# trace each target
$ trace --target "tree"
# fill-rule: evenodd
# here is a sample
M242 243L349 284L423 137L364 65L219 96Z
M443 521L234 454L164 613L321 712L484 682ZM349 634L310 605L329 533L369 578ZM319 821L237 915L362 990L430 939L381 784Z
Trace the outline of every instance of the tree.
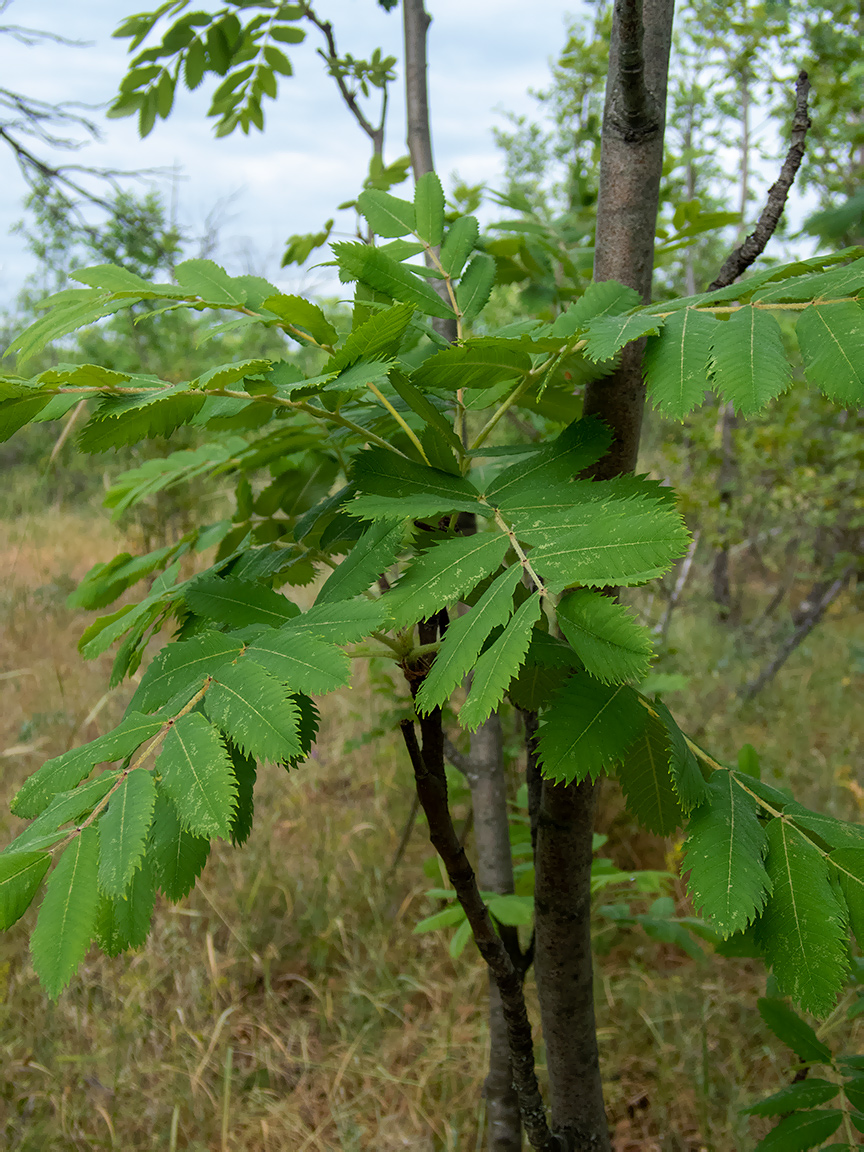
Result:
M183 261L164 285L109 264L75 272L81 288L61 292L11 347L23 359L86 324L140 304L235 313L237 325L276 330L319 357L309 372L271 355L216 365L191 381L169 382L97 365L60 366L31 378L5 376L0 430L10 436L51 404L96 403L78 442L88 452L235 416L257 430L243 453L169 456L159 477L139 477L127 490L128 501L194 467L237 477L233 522L204 526L174 548L92 570L78 593L79 602L105 607L142 577L160 573L143 599L97 620L84 636L84 655L95 655L123 637L115 662L116 681L140 665L149 638L170 620L177 635L149 665L117 730L43 765L15 798L14 811L33 821L0 856L3 924L24 915L56 855L32 938L33 963L51 996L65 987L94 937L113 956L145 939L157 889L177 900L196 882L214 836L243 843L253 822L256 761L297 768L315 740L318 697L349 681L351 654L388 653L404 674L416 714L400 726L430 834L499 993L521 1121L534 1149L609 1148L594 1032L589 920L593 805L600 776L617 776L634 816L656 832L686 825L689 890L719 936L767 960L780 990L817 1015L829 1011L847 972L849 925L863 942L864 838L859 827L809 811L747 771L722 764L684 734L662 702L636 689L651 664L651 637L614 596L614 589L645 584L685 553L689 540L669 489L634 474L646 387L655 405L679 418L701 403L707 386L747 416L787 388L791 371L774 312L793 321L809 381L840 403L861 403L861 251L764 269L741 282L651 304L652 250L662 165L672 0L617 0L614 11L602 140L594 282L559 316L493 332L474 327L493 288L496 269L471 215L447 220L443 188L432 170L418 176L412 201L369 187L356 200L370 233L386 242L332 245L342 281L356 284L352 331L343 341L322 309L254 277L230 277L210 260ZM443 712L455 693L460 727L476 732L508 695L525 711L530 744L528 791L534 827L536 970L549 1072L550 1118L540 1095L520 969L495 925L517 901L482 893L449 816ZM499 442L508 411L532 412L564 362L582 365L583 401L545 441ZM267 44L245 42L268 22L296 22L304 8L261 4L271 15L231 37L242 85L261 85ZM305 579L312 565L331 571L307 613L274 589ZM205 544L218 546L213 565L190 580L180 578L181 555ZM843 1125L848 1142L854 1086L843 1108L818 1113L822 1141ZM257 124L253 96L218 113ZM198 41L190 15L177 34L189 46ZM455 346L434 322L456 326Z

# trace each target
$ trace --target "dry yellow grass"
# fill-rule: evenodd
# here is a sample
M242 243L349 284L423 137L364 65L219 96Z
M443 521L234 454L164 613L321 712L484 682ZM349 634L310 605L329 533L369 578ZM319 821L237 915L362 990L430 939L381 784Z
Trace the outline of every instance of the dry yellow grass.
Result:
M158 902L151 938L140 952L109 962L92 951L77 978L55 1006L45 1000L30 965L26 942L34 912L0 940L0 1145L11 1150L186 1149L244 1152L476 1151L483 1140L484 972L470 949L454 963L439 936L413 936L412 926L425 911L423 861L432 854L419 827L395 876L387 872L410 802L408 771L396 739L388 738L345 752L346 741L359 742L380 702L362 686L327 699L317 755L295 773L268 768L259 775L254 836L241 851L217 843L196 892L179 906ZM765 975L753 962L707 959L702 965L631 932L601 959L598 972L598 1023L616 1152L731 1152L751 1147L756 1130L738 1109L784 1082L787 1054L771 1040L754 1009ZM105 695L110 657L84 665L74 646L87 618L64 608L64 595L92 562L109 558L118 542L101 519L45 514L23 534L15 524L3 526L0 745L4 767L0 832L5 843L19 822L6 813L17 784L45 757L105 730L121 714L129 689ZM805 764L850 764L860 735L840 705L795 753L806 716L784 721L783 734L767 736L762 715L753 712L743 735L761 748L774 739L767 760L803 773ZM707 673L683 708L722 739L722 687ZM822 649L808 688L828 708L831 661ZM801 704L801 673L793 668L779 703ZM836 807L855 799L831 779L818 785ZM641 840L643 867L670 846ZM863 1046L862 1021L848 1031L848 1045ZM625 853L624 831L618 830L616 852ZM607 816L615 819L616 805L610 793Z

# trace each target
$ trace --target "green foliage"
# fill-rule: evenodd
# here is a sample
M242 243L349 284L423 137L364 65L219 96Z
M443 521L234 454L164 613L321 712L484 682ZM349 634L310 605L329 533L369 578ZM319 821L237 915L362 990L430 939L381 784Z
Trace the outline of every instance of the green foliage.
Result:
M719 932L726 936L744 929L762 910L773 886L764 865L767 843L765 832L758 818L758 802L745 788L738 786L734 773L718 770L708 780L708 799L691 813L683 868L690 870L689 887L697 909L703 909Z
M567 782L616 773L634 817L660 835L685 825L690 894L709 922L673 916L661 889L648 912L622 907L604 916L702 956L694 935L747 947L770 964L778 988L817 1014L828 1013L845 980L848 930L864 932L864 839L853 825L806 810L753 775L755 752L734 773L686 738L667 708L634 689L650 668L653 638L626 607L599 590L643 584L669 569L690 544L674 493L645 477L587 478L611 445L611 432L598 420L581 418L561 370L603 373L627 341L648 335L647 381L657 407L680 419L711 389L749 414L785 389L791 371L775 314L796 325L812 382L851 403L864 401L855 367L860 250L767 270L729 289L648 305L616 282L593 284L551 322L471 331L496 274L497 255L481 251L476 219L447 217L438 178L419 180L413 201L392 196L383 177L367 184L356 205L371 228L393 244L336 244L334 254L343 282L357 282L353 331L345 335L322 308L253 277L231 277L211 261L182 261L168 285L105 264L75 273L86 287L62 292L12 345L23 357L97 319L155 302L174 311L214 310L295 342L307 360L261 354L219 355L181 380L91 363L1 378L0 420L9 432L46 411L85 402L79 446L98 452L147 437L172 436L191 420L206 440L125 473L107 498L117 512L194 479L234 486L233 510L142 556L121 555L89 572L73 602L105 609L142 579L153 578L144 596L94 621L81 640L84 655L98 655L120 640L114 682L138 668L151 637L171 622L177 633L147 665L121 724L110 734L44 764L18 792L14 811L33 820L0 858L0 913L8 924L22 915L40 885L52 849L63 852L50 878L33 940L37 971L53 996L66 984L93 937L112 955L142 943L158 889L173 901L188 893L205 864L212 836L243 844L253 826L258 762L295 767L311 750L318 724L316 698L350 682L350 656L386 655L421 680L415 701L418 714L445 707L471 673L457 722L474 730L505 697L542 714L537 752L546 777ZM500 923L521 924L531 917L526 895L489 903ZM552 434L515 444L504 419L513 413ZM210 22L203 42L229 78L237 75ZM327 573L306 612L291 591ZM187 576L184 559L214 547L211 566ZM446 347L431 321L455 320L458 340ZM416 624L437 621L437 638L421 645ZM183 51L200 37L193 22L177 41ZM618 881L600 868L596 887ZM468 938L460 923L453 949Z
M100 855L99 860L99 886L107 897L122 897L144 854L156 797L156 790L152 776L146 769L138 768L125 775L120 785L112 794L108 807L99 820Z
M782 1000L765 996L757 1002L763 1021L780 1041L792 1049L800 1063L792 1082L777 1092L744 1110L749 1115L779 1117L779 1121L756 1146L756 1152L780 1152L830 1147L825 1143L843 1126L844 1142L829 1145L839 1150L855 1147L854 1129L861 1130L860 1057L834 1053L827 1043L819 1038L813 1028ZM807 1075L811 1067L820 1065L830 1069L831 1080ZM823 1104L834 1104L829 1108L822 1108Z
M34 966L41 982L49 996L56 998L72 977L86 954L96 929L99 895L97 882L99 846L97 828L90 826L82 830L65 849L49 879L36 924L31 936L31 950Z
M644 729L648 719L648 713L642 706L636 693L630 687L606 685L585 673L578 673L566 681L549 703L545 711L538 744L539 757L546 777L567 783L590 776L592 780L622 756Z
M780 988L804 1008L818 1016L828 1015L847 971L848 917L829 880L828 865L819 849L800 831L782 819L768 821L765 831L768 844L766 867L772 888L771 898L757 926L756 935Z

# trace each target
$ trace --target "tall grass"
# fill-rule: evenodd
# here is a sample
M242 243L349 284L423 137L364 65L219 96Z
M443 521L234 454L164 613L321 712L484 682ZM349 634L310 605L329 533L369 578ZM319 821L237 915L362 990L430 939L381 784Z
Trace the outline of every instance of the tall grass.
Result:
M322 733L313 759L294 772L267 767L259 774L254 835L243 850L217 843L196 891L178 907L158 901L151 938L141 951L110 962L91 952L78 977L55 1005L45 1001L29 962L27 939L34 913L0 939L0 1145L11 1150L172 1149L273 1152L476 1151L483 1142L484 971L472 948L453 962L439 936L412 934L413 924L429 910L423 864L432 854L419 825L395 874L389 868L410 804L410 773L394 736L364 741L385 695L363 682L325 701ZM787 1054L768 1034L754 1008L765 974L753 961L695 960L632 931L616 935L599 960L597 986L599 1032L615 1151L746 1150L763 1129L740 1115L739 1108L784 1083ZM65 593L93 562L110 557L119 543L100 519L45 513L24 532L12 521L0 527L3 561L0 739L3 771L0 835L6 843L19 822L7 814L11 794L41 759L107 729L121 715L129 689L106 693L109 658L83 665L74 646L86 619L64 608ZM831 618L758 701L727 720L734 680L724 634L691 613L680 612L671 638L691 685L671 703L705 740L729 756L747 739L763 754L768 775L790 782L808 797L848 817L857 803L846 766L860 756L860 732L849 696L861 683L841 660L851 621ZM641 854L643 867L676 855L676 844L652 840L624 825L611 785L602 808L617 858ZM864 1022L838 1025L848 1047L863 1048Z

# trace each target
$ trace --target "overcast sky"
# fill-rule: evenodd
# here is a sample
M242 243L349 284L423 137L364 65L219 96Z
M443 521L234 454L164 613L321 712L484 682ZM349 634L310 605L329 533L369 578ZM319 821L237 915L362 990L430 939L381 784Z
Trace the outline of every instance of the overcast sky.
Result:
M92 114L102 127L103 141L89 145L75 156L81 163L122 168L176 167L180 175L173 183L181 221L193 231L219 202L224 205L220 258L232 272L254 271L299 287L277 271L287 234L318 229L339 202L355 197L368 165L368 142L347 114L316 53L318 35L311 27L306 43L289 48L296 76L281 80L278 102L265 101L266 131L216 140L205 112L214 85L209 78L195 94L179 90L173 114L144 141L138 139L135 118L106 121L98 110ZM502 170L491 127L505 124L502 109L532 113L537 106L527 92L548 82L550 61L562 48L567 16L579 7L580 0L537 0L527 7L521 0L426 0L434 20L430 32L430 97L437 168L446 183L455 170L467 181L496 183ZM28 48L0 35L0 74L5 88L50 102L73 101L99 105L111 99L127 66L126 42L110 38L122 17L145 6L137 0L53 0L14 0L3 14L2 23L46 29L90 44L73 47L47 42ZM372 0L320 0L318 10L335 24L340 52L362 57L378 46L400 58L400 11L387 14ZM21 240L8 230L21 216L25 188L10 151L1 149L0 160L0 308L11 300L34 265ZM391 161L406 151L401 70L393 96L385 158ZM170 204L173 180L166 177L159 185Z

